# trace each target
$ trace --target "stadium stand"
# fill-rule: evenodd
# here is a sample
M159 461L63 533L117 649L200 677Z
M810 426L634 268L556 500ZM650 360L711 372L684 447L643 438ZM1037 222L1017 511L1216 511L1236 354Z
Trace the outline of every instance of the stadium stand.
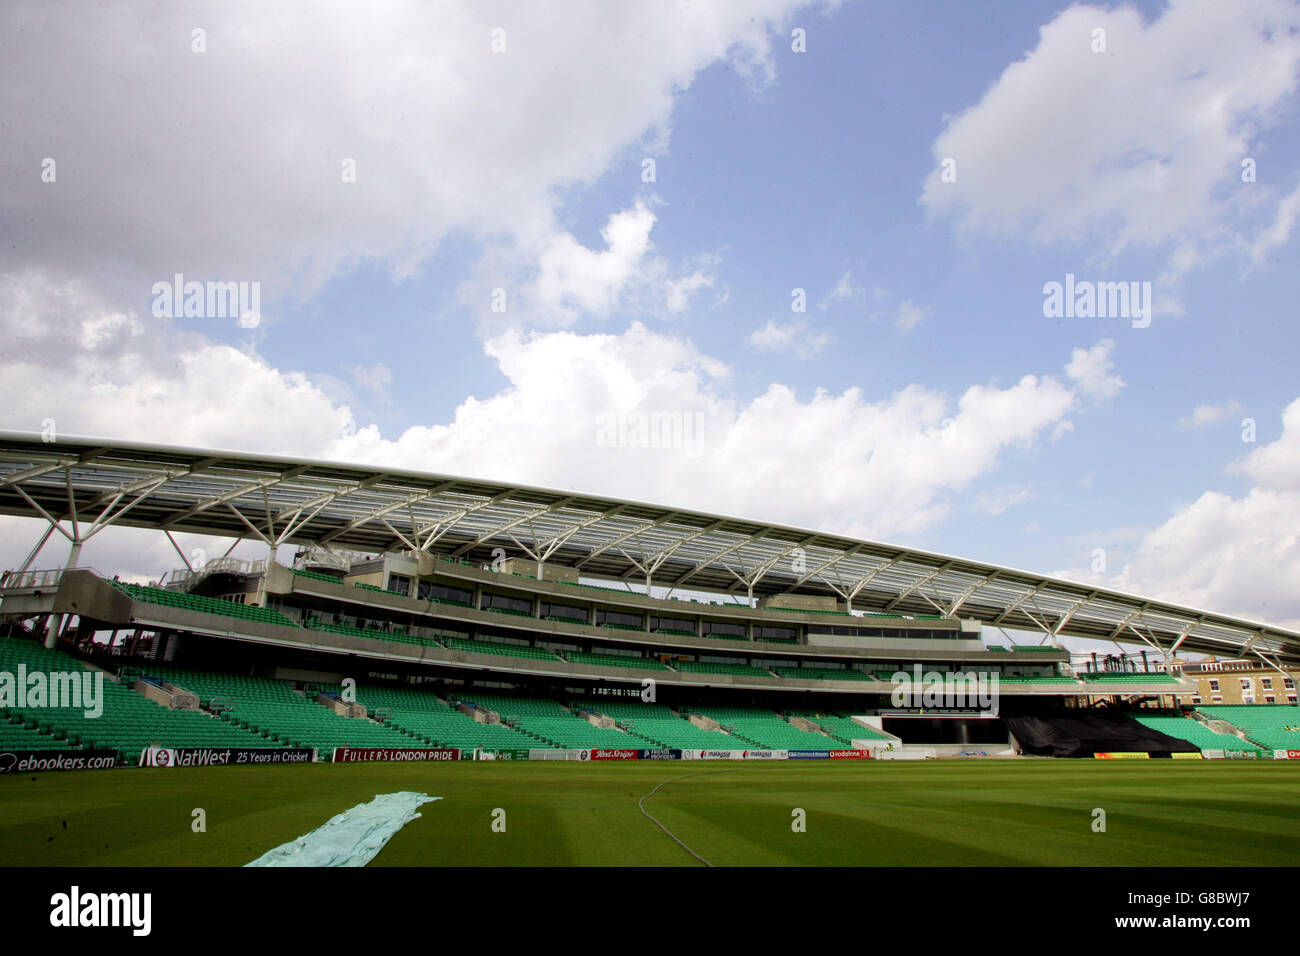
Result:
M1089 682L1102 682L1128 684L1176 683L1178 679L1169 673L1155 672L1083 672L1078 675L1082 680Z
M462 651L533 660L557 661L560 659L553 653L543 649L522 645L473 639L449 638L445 641L449 648Z
M1187 740L1203 750L1243 751L1255 749L1251 744L1233 735L1218 733L1196 719L1188 716L1150 715L1139 712L1133 712L1128 715L1143 725L1171 736Z
M391 727L427 741L432 746L472 750L480 748L509 750L543 747L547 744L503 724L480 723L430 691L413 688L358 686L357 701L367 707L375 718ZM340 687L321 687L328 692L338 693Z
M672 661L672 666L679 671L691 673L696 673L758 677L768 678L773 676L768 670L750 665L731 664L691 661Z
M1006 675L998 675L1000 684L1048 684L1076 686L1078 682L1074 678L1056 675L1035 675L1031 676L1023 675L1010 676Z
M1262 748L1270 750L1300 750L1300 708L1290 705L1241 705L1199 706L1195 709L1209 718L1227 721L1244 732L1247 738Z
M637 742L631 739L621 730L597 727L556 701L545 698L474 692L465 696L481 706L496 712L511 725L553 746L564 748L625 748L638 746Z
M835 739L846 746L851 745L852 739L889 739L888 735L860 725L849 716L841 714L821 712L806 712L800 715L817 724Z
M830 738L823 734L805 731L796 727L772 711L755 707L702 707L693 711L718 721L723 728L749 741L756 747L768 749L838 749Z
M267 678L228 674L153 664L146 668L147 675L159 677L198 695L203 706L219 710L222 719L273 742L259 744L265 746L279 743L291 746L316 748L322 757L327 757L335 747L405 748L416 742L408 732L380 725L368 719L345 717L292 689L286 682Z
M874 680L873 676L852 668L783 667L773 667L773 672L782 677L797 679L824 680L848 680L869 681Z
M308 629L342 635L397 642L420 646L442 646L434 639L409 634L403 629L382 630L369 628L362 628L344 624L313 621L306 625Z
M155 703L106 673L102 679L103 697L99 715L88 715L85 707L59 708L47 707L7 710L8 719L37 733L24 744L38 750L63 746L118 750L126 761L134 762L141 751L154 744L172 747L274 747L262 738L201 711L171 710ZM58 650L49 650L32 641L0 638L0 668L12 671L24 663L29 672L84 672L82 663ZM51 735L38 741L41 734Z
M627 730L630 737L636 737L657 748L706 749L746 749L751 746L749 742L725 733L698 727L663 704L623 700L590 700L574 702L574 709L590 709L612 718Z
M292 568L292 573L303 578L337 584L343 584L342 577L304 569Z
M132 584L115 580L110 582L117 589L136 601L200 612L217 614L239 619L295 627L295 623L276 611L265 608L214 598L188 594L183 592Z
M565 651L563 656L573 663L603 666L629 667L638 669L668 671L669 668L656 659L589 652Z

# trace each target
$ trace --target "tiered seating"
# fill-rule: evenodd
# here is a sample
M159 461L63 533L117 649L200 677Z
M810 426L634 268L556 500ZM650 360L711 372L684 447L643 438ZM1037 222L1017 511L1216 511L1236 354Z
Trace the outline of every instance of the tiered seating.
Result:
M38 719L17 711L7 711L0 718L0 751L21 750L48 750L69 749L75 746L66 738L53 736L54 731L40 729Z
M592 590L604 591L627 595L644 596L639 592L624 588L617 588L605 587L583 583L567 581L561 581L560 583L567 586Z
M532 618L533 616L531 612L518 609L496 606L491 607L484 607L482 610L493 613L506 615L525 618Z
M665 671L669 669L656 659L610 654L586 652L568 651L564 656L573 663L606 666L628 667L639 669Z
M777 613L808 614L813 614L833 616L853 616L847 611L804 608L792 608L766 607L765 611Z
M853 739L889 739L886 735L857 723L848 716L827 712L808 712L801 715L816 723L840 742L846 746L850 745Z
M873 677L855 669L849 668L786 667L776 667L772 670L781 677L800 679L821 680L847 680L870 681Z
M412 688L359 686L357 690L357 700L371 711L380 711L386 724L414 735L434 746L466 749L510 750L546 747L545 743L502 724L484 724L461 712L429 691Z
M1011 651L1018 653L1059 653L1060 649L1055 647L1036 645L1012 645Z
M1231 705L1201 706L1196 709L1207 716L1227 721L1244 731L1249 739L1265 749L1300 750L1300 708L1292 705L1265 705Z
M1058 675L1011 676L998 674L999 684L1043 684L1066 685L1076 685L1077 681L1072 678Z
M542 660L554 662L558 660L557 656L549 651L534 647L473 639L455 638L447 638L446 643L449 648L466 652L487 654L524 659Z
M590 622L583 618L572 617L564 615L549 614L544 616L543 620L570 625L575 625L588 626Z
M549 699L473 692L465 697L495 712L520 729L558 747L579 749L584 748L635 748L641 745L620 730L596 727L565 708L557 702Z
M1083 681L1128 684L1177 683L1177 678L1167 673L1157 672L1132 673L1128 672L1083 672L1078 675Z
M726 729L750 741L758 747L769 749L803 749L814 750L839 749L837 742L822 734L805 731L794 726L772 711L755 707L705 707L695 711L718 721Z
M108 746L122 751L127 762L135 762L140 752L155 744L170 747L226 747L261 748L279 746L255 733L214 717L203 711L168 710L118 682L104 680L105 702L103 716L89 720L75 710L71 716L82 719L67 729L88 746Z
M123 593L137 601L201 612L217 614L240 619L293 627L298 626L279 612L265 608L159 588L137 585L113 580L111 584Z
M767 670L750 665L715 663L692 661L673 661L673 666L679 671L691 673L720 674L731 674L740 676L761 677L768 677L772 676Z
M336 747L411 747L416 741L407 733L380 725L367 719L344 717L295 691L285 682L272 679L175 668L151 663L146 669L150 676L157 676L197 694L206 706L219 697L230 704L222 714L223 719L274 741L297 747L314 747L325 757Z
M135 762L140 751L154 744L175 747L248 747L269 746L266 741L203 712L168 710L107 675L102 680L103 696L99 716L87 716L87 707L9 709L9 719L28 729L26 749L74 747L115 749L121 751L128 762ZM13 671L22 662L31 671L79 673L84 670L82 663L60 651L46 649L33 641L0 639L0 669ZM0 724L7 733L11 725Z
M1136 712L1128 715L1143 725L1171 736L1186 740L1203 749L1215 749L1239 751L1255 749L1252 745L1234 735L1217 733L1197 720L1187 716L1173 716L1147 715L1141 712Z
M307 629L349 636L396 642L420 646L442 646L436 641L431 639L409 634L402 630L393 630L389 631L367 628L361 628L344 624L331 624L313 620L307 625Z
M629 730L628 736L639 738L656 748L705 749L747 749L752 745L747 741L720 731L706 730L696 726L663 704L642 702L637 700L602 699L575 702L574 707L591 709L611 717Z
M360 582L354 582L353 586L360 589L387 594L396 594L400 596L408 596L402 592L366 583Z
M313 580L321 581L329 583L339 584L343 583L341 577L304 569L293 568L292 573L297 576Z

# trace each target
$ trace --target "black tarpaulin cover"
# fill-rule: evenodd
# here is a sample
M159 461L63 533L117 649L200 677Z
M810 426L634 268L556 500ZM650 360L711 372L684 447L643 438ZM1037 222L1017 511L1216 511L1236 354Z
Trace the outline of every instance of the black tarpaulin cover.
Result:
M1113 753L1122 752L1164 754L1179 752L1197 752L1199 748L1190 742L1147 727L1122 714L1092 713L1070 713L1058 715L1004 716L1005 724L1026 754L1063 757L1089 757L1096 753Z

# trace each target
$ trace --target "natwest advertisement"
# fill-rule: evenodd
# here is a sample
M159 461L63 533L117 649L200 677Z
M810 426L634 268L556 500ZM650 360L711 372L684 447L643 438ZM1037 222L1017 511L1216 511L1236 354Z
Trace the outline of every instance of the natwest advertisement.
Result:
M382 761L407 762L443 761L455 761L460 759L460 750L453 748L350 748L343 747L334 749L333 762L359 762Z
M150 767L180 767L262 765L312 762L315 756L315 750L308 748L170 748L154 746L142 751L139 758L139 765Z

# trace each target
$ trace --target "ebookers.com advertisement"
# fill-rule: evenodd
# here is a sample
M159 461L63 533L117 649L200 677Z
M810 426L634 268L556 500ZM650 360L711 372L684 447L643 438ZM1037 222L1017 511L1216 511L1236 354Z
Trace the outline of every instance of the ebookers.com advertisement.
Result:
M0 751L0 774L58 770L76 770L107 769L116 765L118 754L110 749L76 751L42 750Z

